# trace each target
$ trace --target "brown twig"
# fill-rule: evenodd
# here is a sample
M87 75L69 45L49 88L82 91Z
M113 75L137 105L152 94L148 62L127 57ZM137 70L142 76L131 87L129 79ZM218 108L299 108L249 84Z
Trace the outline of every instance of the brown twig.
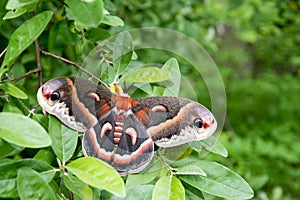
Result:
M107 57L108 53L102 53L104 52L100 49L98 44L96 43L94 43L94 45L96 49L99 54L100 58L101 56L101 61L99 62L106 62L107 65L112 65L113 62L107 59Z
M39 88L42 84L42 68L41 64L40 49L39 44L37 38L35 41L36 52L37 62L37 68L29 71L21 76L20 76L16 78L11 80L11 81L15 83L24 78L25 78L30 75L34 73L38 73L39 77Z
M39 87L41 87L42 83L42 70L41 61L40 52L40 48L39 43L37 38L35 41L36 57L37 61L37 65L39 81ZM35 12L33 11L29 14L31 14L31 17L34 17L35 16Z
M28 118L29 116L30 118L30 115L34 114L35 110L41 105L38 104L34 106L33 106L31 110L29 110Z
M173 168L164 160L159 152L160 151L156 151L156 153L158 157L161 161L167 168L170 172L171 176L172 174L173 176L175 169Z
M40 48L39 43L37 38L35 41L36 54L37 62L37 69L39 80L39 87L41 87L42 83L42 70L41 59L40 52Z
M32 70L31 70L24 74L23 75L11 80L11 81L15 83L24 78L32 74L40 71L41 70L37 68Z
M0 58L4 55L7 50L7 46L1 53L0 56Z
M37 69L39 80L39 87L41 87L42 83L42 70L41 61L40 52L40 48L39 43L37 38L35 41L36 56L37 62ZM35 16L35 12L33 11L31 12L30 13L31 17L34 17Z
M41 53L47 56L50 56L57 59L62 61L68 64L72 65L80 70L85 73L92 78L93 78L99 82L104 86L109 89L109 85L104 82L94 75L85 69L74 62L59 56L43 50L41 50Z
M64 5L64 6L69 7L67 3L66 3L62 0L57 0Z
M74 199L73 192L71 191L69 191L69 200L73 200Z

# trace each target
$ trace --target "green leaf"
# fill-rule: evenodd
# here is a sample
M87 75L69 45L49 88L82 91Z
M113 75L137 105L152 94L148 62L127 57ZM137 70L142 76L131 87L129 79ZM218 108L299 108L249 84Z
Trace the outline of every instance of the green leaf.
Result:
M5 68L1 68L0 71L0 77L4 77L3 76L7 71L7 69Z
M66 167L72 174L76 175L79 179L88 184L92 186L100 189L104 189L120 197L124 197L125 195L125 189L123 180L113 167L103 161L100 160L96 158L90 157L84 157L76 160L66 165Z
M189 185L184 182L181 183L183 184L185 191L185 200L205 200L205 199L202 192L199 190L195 188L190 185Z
M53 116L49 116L49 127L48 129L52 142L51 146L58 159L63 162L63 164L67 162L72 156L76 150L78 135L77 131L75 131L67 127L54 117Z
M118 34L114 43L113 50L113 64L114 70L116 75L119 75L123 73L127 67L131 60L133 52L133 41L131 36L128 31L124 31Z
M4 84L0 84L0 89L1 89L7 93L8 94L17 98L23 99L27 99L28 97L26 93L25 93L20 89L16 86L12 84L8 83L2 83Z
M226 149L223 145L218 139L213 136L210 137L204 140L200 141L196 141L189 143L190 147L199 153L202 153L203 148L207 149L206 150L222 156L225 157L229 156L228 155L228 153Z
M23 115L28 113L32 107L30 107L29 103L29 99L21 99L23 100L13 97L12 95L11 98L9 100L10 103L15 106L21 111ZM17 110L12 111L14 112ZM17 111L16 113L18 113Z
M9 179L7 180L0 180L0 197L3 198L14 198L18 196L16 188L16 180L14 179Z
M36 4L40 1L38 0L9 0L7 4L6 5L6 9L9 10L3 18L3 20L12 19L18 17L23 14L27 12L35 10Z
M57 199L57 198L51 187L48 184L42 177L39 173L29 168L22 168L18 171L17 182L18 193L21 199L42 199L46 200L51 199Z
M86 200L92 199L92 190L88 185L84 183L76 177L71 175L68 175L63 177L63 181L66 187L72 192L80 197L81 199Z
M167 160L172 161L176 161L186 157L190 154L192 150L188 144L183 144L181 145L172 147L164 148L160 148L159 151L161 156Z
M137 185L133 186L126 188L126 194L127 194L125 198L120 198L116 196L114 196L109 200L122 200L120 199L127 200L148 200L152 199L152 193L154 186L152 185Z
M1 26L3 22L3 18L7 10L6 11L5 7L7 3L7 0L3 0L1 1L0 2L0 26ZM0 77L2 77L2 74L0 69Z
M9 0L6 5L6 9L9 10L19 9L20 8L32 5L32 4L36 4L36 3L40 1L38 0Z
M153 94L153 88L150 83L144 83L140 82L142 83L136 83L134 84L135 86L136 87L143 91L144 92L150 95L151 96L156 96L154 95Z
M16 18L27 12L27 9L25 8L19 8L21 9L11 10L13 11L8 11L3 18L3 20L6 20Z
M171 78L159 84L162 86L155 86L154 89L154 93L156 93L156 90L159 90L159 88L163 87L163 93L160 95L165 96L178 96L180 88L181 82L181 75L178 62L177 61L175 58L171 58L165 63L161 69L167 70L172 76Z
M8 102L4 104L2 112L8 112L22 114L24 113L15 105L11 102L8 103Z
M204 145L203 145L207 150L224 157L226 158L228 156L228 152L227 150L221 142L218 139L212 147L211 149L211 142L210 142L213 138L214 137L209 137L211 138L208 138L204 140L202 140L202 141Z
M48 120L49 118L42 114L38 114L34 113L32 115L32 119L34 119L36 121L46 129L48 129L48 123L49 125Z
M250 43L254 43L258 40L259 36L259 35L256 31L252 30L247 30L249 31L244 31L239 33L239 35L240 39L244 41L245 42Z
M186 165L184 165L176 169L176 174L179 175L199 175L206 176L206 174L199 166L194 163L190 163Z
M19 161L4 163L5 164L0 164L0 180L7 179L15 178L17 174L17 170L23 167L29 167L39 172L43 175L43 177L47 182L51 181L55 174L55 172L54 168L47 163L43 161L39 160L31 159L24 159Z
M83 51L84 51L85 43L85 41L86 43L85 38L81 37L81 38L77 40L76 45L76 49L75 47L76 51L77 56L78 55L82 55Z
M117 26L124 26L124 23L122 19L116 16L106 15L104 15L102 21L102 23L108 25L116 27Z
M173 176L164 176L157 181L154 188L152 198L154 200L162 200L160 199L168 200L168 199L172 200L176 200L176 199L180 200L184 200L185 196L185 193L184 188L179 179Z
M103 15L103 4L102 0L68 0L64 1L68 4L68 9L71 13L72 17L77 21L87 27L96 27L101 23Z
M41 174L43 178L46 182L50 182L53 178L56 172L54 170L51 166L44 162L39 160L29 159L24 159L19 161L4 163L0 164L0 197L3 198L14 198L18 196L17 192L16 179L18 170L23 167L28 167L33 169L37 171Z
M24 149L21 147L13 146L12 144L8 143L1 139L0 140L0 158L14 155L18 153Z
M173 77L172 73L171 73L167 70L161 68L153 67L148 67L144 68L138 69L132 72L128 73L121 77L120 81L131 82L135 82L139 83L144 82L150 82L154 83L155 82L159 82L167 80Z
M101 41L106 39L110 37L110 33L106 30L102 28L96 27L98 28L92 28L88 30L85 34L85 38L90 41L93 42Z
M42 127L42 126L35 121L29 118L19 114L3 112L0 115L0 137L9 142L20 146L32 148L37 148L46 147L51 145L51 140L49 136L46 131Z
M160 173L162 168L162 163L159 159L155 158L157 159L154 158L149 165L149 167L143 172L136 174L134 174L128 175L126 182L126 187L136 186L137 185L141 185L149 183L159 176Z
M64 188L60 187L61 185L59 186L57 185L63 183L60 181L58 181L54 179L52 180L47 184L52 188L52 189L56 195L60 200L62 200L62 190L65 190L65 186Z
M97 189L99 188L92 187L92 199L95 200L100 199L100 196L102 200L103 199L105 198L102 198L102 194L105 193L110 195L111 196L113 195L111 194L110 193L105 191L106 190Z
M6 66L10 67L18 56L31 44L35 41L34 40L38 38L39 36L43 31L44 30L51 19L52 15L52 11L46 11L41 13L26 21L20 26L18 28L11 36L3 62L1 66L2 69L5 65Z
M53 152L50 148L44 148L46 149L42 149L38 151L34 157L34 159L43 161L49 164L50 164L55 160L55 156Z
M253 197L253 191L246 181L241 177L237 174L229 169L217 163L200 160L199 159L198 164L204 170L207 175L206 177L198 175L187 175L179 176L179 178L188 184L200 190L213 195L228 199L249 199Z

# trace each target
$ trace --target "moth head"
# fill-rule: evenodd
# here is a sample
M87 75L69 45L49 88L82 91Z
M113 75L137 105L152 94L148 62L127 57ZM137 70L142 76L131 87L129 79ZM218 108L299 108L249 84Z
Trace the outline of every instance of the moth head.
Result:
M47 82L39 88L37 95L37 98L40 105L45 111L51 114L55 114L54 111L57 107L64 103L63 101L61 100L66 98L67 89L66 85L66 81L62 78L57 78L59 79L53 79Z
M184 107L185 111L186 112L183 112L181 127L182 134L185 135L187 131L188 132L191 138L191 140L202 140L207 138L212 135L215 131L217 127L217 123L216 120L213 115L208 109L196 102L190 102Z

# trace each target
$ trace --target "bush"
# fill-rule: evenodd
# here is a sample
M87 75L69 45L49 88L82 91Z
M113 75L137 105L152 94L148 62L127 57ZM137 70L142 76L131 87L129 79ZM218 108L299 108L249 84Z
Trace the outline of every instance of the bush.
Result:
M217 191L200 184L222 173L231 177L222 181L238 179L244 186L248 186L238 175L222 165L207 160L217 161L242 175L255 191L255 199L296 199L299 195L299 150L297 143L299 139L299 70L300 20L299 13L300 5L298 1L288 0L259 1L253 0L245 2L232 0L224 1L151 1L121 0L112 2L108 0L97 1L90 7L79 1L45 1L31 0L19 2L12 0L5 0L0 3L0 42L1 56L0 81L1 95L0 106L1 110L0 177L4 181L0 191L0 197L6 198L25 197L31 192L48 193L48 198L68 198L70 190L78 198L86 199L100 195L99 187L112 193L101 190L101 197L114 199L113 194L124 195L125 188L128 195L146 198L162 194L159 188L165 188L171 198L175 188L179 189L181 197L185 194L186 199L215 199L210 194L229 198L241 191L226 193L226 189ZM201 161L196 156L209 144L196 145L193 152L187 151L189 162L184 161L172 162L172 167L182 167L189 163L193 163L191 168L201 165L200 169L196 167L197 173L204 171L208 176L197 175L193 176L174 175L156 158L147 172L128 176L124 188L124 182L115 171L101 162L81 158L81 149L77 143L78 135L60 124L55 118L47 118L40 114L34 114L24 118L36 103L36 92L40 78L40 68L36 68L38 63L42 63L43 77L44 81L57 76L70 76L78 72L67 63L62 61L62 57L79 64L97 43L122 30L146 26L164 27L182 32L198 41L209 53L220 69L226 86L228 107L225 128L220 138L229 152L229 158L224 158L210 154ZM104 81L111 82L118 74L115 70L122 68L123 76L127 73L124 69L151 62L162 64L173 57L180 69L179 73L198 91L197 96L202 104L210 105L210 98L205 85L191 65L184 58L161 51L138 50L121 61L113 58L113 51L105 54L105 65L115 65L112 71L102 73ZM105 180L115 180L117 185L114 189L97 179L87 180L88 172L84 165L87 161L93 163L92 168L102 167ZM219 149L212 150L224 156L226 151L218 142ZM66 152L59 152L64 148L63 137L70 142ZM56 59L45 55L48 51L60 57ZM143 96L148 92L137 90L134 95ZM31 139L36 131L42 133L40 138ZM109 50L122 48L121 43L117 43ZM136 186L142 180L150 180L146 185ZM40 49L43 54L37 59L35 51ZM154 94L163 94L165 88L161 87ZM252 196L249 188L244 191L247 197ZM16 127L20 123L31 129ZM46 136L51 133L50 127L54 129L52 137ZM38 38L39 46L33 43ZM185 91L181 89L181 94L185 95ZM226 185L218 185L224 189ZM27 183L29 178L34 181ZM56 140L53 144L53 136Z

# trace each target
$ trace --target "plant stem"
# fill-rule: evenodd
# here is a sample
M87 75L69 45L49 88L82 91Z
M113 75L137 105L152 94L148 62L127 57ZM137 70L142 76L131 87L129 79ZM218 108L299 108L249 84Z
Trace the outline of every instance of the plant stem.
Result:
M170 172L171 177L172 176L174 172L175 169L173 168L167 163L166 162L162 157L160 153L159 154L159 150L157 151L156 152L158 157L167 168Z
M37 38L35 41L36 54L37 62L37 69L39 80L39 87L41 87L42 83L42 70L41 59L40 52L40 48L39 43Z
M40 71L41 69L36 68L36 69L31 70L21 76L18 77L14 79L12 79L12 82L16 83L17 82L22 79L32 74Z
M42 84L42 69L40 53L40 48L39 43L37 38L35 41L36 54L37 62L37 68L29 71L21 76L18 77L14 79L11 80L15 83L24 78L25 78L30 75L37 72L39 76L39 88ZM2 51L1 55L3 53Z
M1 53L0 56L0 58L4 55L7 50L7 46Z

